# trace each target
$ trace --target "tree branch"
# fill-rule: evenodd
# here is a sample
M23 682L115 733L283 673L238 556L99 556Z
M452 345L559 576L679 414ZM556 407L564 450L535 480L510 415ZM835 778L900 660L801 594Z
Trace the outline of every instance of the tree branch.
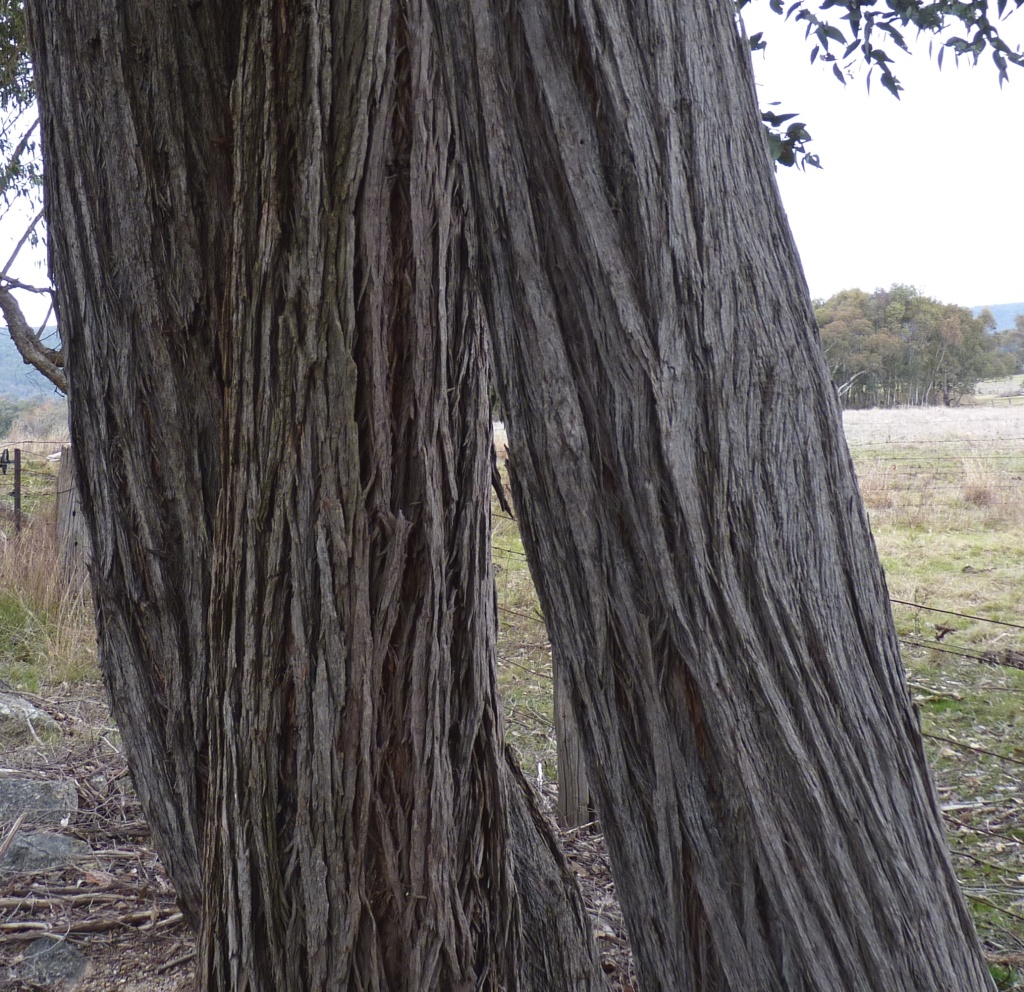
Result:
M9 332L14 343L26 364L33 366L63 393L67 394L67 379L63 370L64 362L63 351L49 348L42 344L40 338L29 325L16 299L7 286L0 286L0 309L6 321Z
M5 277L10 269L25 243L31 235L36 226L43 217L43 211L41 208L26 229L2 271L0 271L0 276Z

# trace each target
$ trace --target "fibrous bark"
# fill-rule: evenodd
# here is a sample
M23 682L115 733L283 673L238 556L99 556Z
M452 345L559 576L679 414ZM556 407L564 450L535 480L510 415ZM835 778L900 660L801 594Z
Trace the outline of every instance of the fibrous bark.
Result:
M515 884L507 803L513 802L521 863L552 864L541 823L523 816L503 762L494 670L496 624L490 554L489 372L467 261L469 254L450 121L437 83L431 31L419 3L308 4L280 25L275 3L253 4L244 17L236 105L229 409L214 579L211 739L214 743L202 967L210 986L279 989L438 989L591 988L595 973L585 914L565 920L566 898ZM566 981L544 967L528 982L520 895L553 908L544 932Z
M646 990L946 990L989 989L991 984L950 864L916 719L904 680L882 573L858 492L803 278L761 139L748 58L726 0L540 0L527 4L471 0L460 8L436 3L481 239L483 299L493 328L502 407L511 436L510 473L528 557L588 756L588 767L642 981Z
M94 554L92 569L104 674L147 816L187 914L201 928L200 980L210 989L461 989L597 990L602 978L579 890L503 752L494 671L494 589L489 556L489 391L486 346L468 271L470 251L449 116L436 79L430 29L417 2L260 4L41 0L30 7L42 119L52 260L71 381L71 427Z
M42 125L50 255L68 375L75 385L69 399L70 424L83 512L92 538L92 581L98 628L98 651L115 718L127 744L130 767L157 843L190 921L196 924L202 897L201 857L208 664L207 621L212 524L218 492L222 384L217 335L224 295L231 190L228 99L233 69L226 41L232 33L231 19L219 5L89 2L27 4Z

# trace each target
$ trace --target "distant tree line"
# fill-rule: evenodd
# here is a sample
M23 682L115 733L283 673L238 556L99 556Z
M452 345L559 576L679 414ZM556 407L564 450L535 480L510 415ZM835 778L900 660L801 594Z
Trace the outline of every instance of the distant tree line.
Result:
M884 291L843 290L824 302L816 301L815 312L831 373L845 408L888 407L902 405L956 405L966 396L972 394L979 381L1024 371L1024 320L1018 316L1016 328L996 335L993 315L985 309L976 317L965 307L942 303L925 296L912 287L897 284Z
M1015 327L996 334L993 338L999 351L1004 357L1010 369L1010 374L1024 373L1024 313L1018 313L1015 317Z

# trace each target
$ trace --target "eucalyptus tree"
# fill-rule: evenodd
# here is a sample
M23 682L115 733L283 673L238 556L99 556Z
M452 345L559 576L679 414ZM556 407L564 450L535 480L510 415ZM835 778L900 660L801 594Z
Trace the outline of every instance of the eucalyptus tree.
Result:
M450 116L438 95L435 38L423 8L408 3L205 3L90 0L72 5L40 2L28 8L46 161L45 180L53 269L71 384L70 419L84 515L89 523L101 664L139 793L183 907L201 933L200 983L209 989L596 989L602 981L589 922L573 878L503 748L494 670L496 622L489 542L490 396L486 341L468 268L471 244Z
M730 4L537 0L527 6L478 0L463 20L440 13L481 245L481 291L492 332L511 457L511 477L524 543L587 755L589 779L645 989L981 990L992 985L946 851L943 824L904 676L883 574L861 502L812 308L762 140L749 56Z
M600 985L584 910L555 845L503 753L494 675L494 600L489 558L489 350L514 434L514 481L527 546L581 733L645 989L988 989L989 981L949 861L870 532L861 507L811 309L762 140L747 51L730 3L657 0L190 2L183 0L35 0L28 10L43 129L52 260L70 381L72 433L90 528L101 659L142 799L186 911L202 932L200 979L206 989L590 989Z

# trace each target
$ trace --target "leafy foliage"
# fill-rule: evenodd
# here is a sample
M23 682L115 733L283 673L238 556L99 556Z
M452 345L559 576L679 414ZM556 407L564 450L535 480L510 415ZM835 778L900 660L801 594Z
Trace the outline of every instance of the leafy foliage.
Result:
M956 58L970 57L975 63L986 50L991 55L1001 81L1007 79L1008 65L1024 66L1024 52L1005 43L993 18L989 0L827 0L815 6L800 0L786 4L783 0L768 0L771 11L805 25L805 35L812 44L810 59L830 63L837 78L845 84L847 72L859 61L868 67L868 83L877 72L882 85L898 98L902 86L892 69L893 60L887 52L876 44L879 40L909 54L906 33L912 29L938 37L940 44L937 57L940 67L944 50L951 50ZM995 21L1024 5L1024 0L995 0ZM742 9L751 0L739 0L737 8ZM754 47L765 47L760 34Z
M1018 314L1015 319L1015 327L992 336L998 351L1002 354L1010 367L1010 373L1024 373L1024 314Z
M19 0L0 0L0 161L0 194L6 207L26 195L37 196L41 181L41 164L38 145L35 135L36 129L32 67L29 54L23 5Z
M872 295L856 289L842 291L816 307L816 314L829 366L845 407L945 404L956 405L983 379L1012 373L1011 362L998 350L995 336L989 333L994 323L989 313L974 317L967 308L942 303L919 294L915 288L896 284L888 290L876 290Z
M777 114L765 111L761 115L765 128L766 138L773 161L786 166L798 165L803 169L809 165L820 169L820 161L816 154L807 152L806 143L812 139L803 122L793 120L797 114ZM783 129L782 124L788 125Z
M810 61L829 63L836 78L844 85L858 62L867 67L867 86L876 75L882 86L898 99L903 87L893 70L894 59L875 42L881 41L909 54L906 33L910 29L936 36L940 42L936 58L941 69L945 50L951 50L957 60L967 56L975 62L988 50L998 71L1000 83L1008 78L1008 65L1024 66L1024 52L1005 43L990 15L990 0L824 0L817 6L801 1L768 0L769 9L789 20L803 24L810 47ZM766 141L772 158L777 164L821 167L818 156L805 150L810 137L803 122L792 123L784 131L779 126L798 115L762 112ZM1024 0L995 0L996 20L1024 5ZM768 46L762 31L747 38L751 51L763 50ZM737 0L737 10L742 10L752 0Z

